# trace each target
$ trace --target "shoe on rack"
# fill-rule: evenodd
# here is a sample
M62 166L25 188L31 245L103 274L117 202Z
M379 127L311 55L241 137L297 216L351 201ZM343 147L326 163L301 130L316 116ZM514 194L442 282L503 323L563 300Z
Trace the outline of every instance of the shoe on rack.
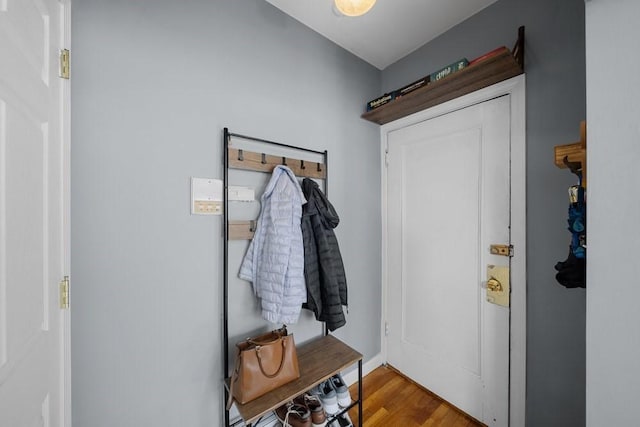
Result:
M319 396L327 415L333 415L339 412L339 408L337 394L330 379L322 383L318 386Z
M311 427L312 425L310 411L304 406L291 402L275 409L275 412L278 419L282 424L283 427Z
M346 413L341 414L330 423L329 427L353 427L353 424L348 414L349 413L344 412Z
M304 393L294 399L294 403L296 403L306 407L310 411L312 423L312 427L325 427L327 423L326 421L327 419L325 411L320 398L314 394Z
M336 392L337 400L340 407L344 408L348 406L352 403L351 397L348 389L341 375L337 374L332 377L328 380L332 383L333 388Z
M348 414L346 412L338 417L338 420L340 427L353 427L353 424Z

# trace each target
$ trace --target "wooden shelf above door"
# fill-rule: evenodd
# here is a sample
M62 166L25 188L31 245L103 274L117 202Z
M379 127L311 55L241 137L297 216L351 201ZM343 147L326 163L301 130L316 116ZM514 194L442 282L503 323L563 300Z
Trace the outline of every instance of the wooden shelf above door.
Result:
M512 54L507 48L501 53L471 65L444 78L426 85L373 110L364 113L361 117L366 120L372 121L381 125L467 94L518 75L524 73L524 27L520 27L518 40Z

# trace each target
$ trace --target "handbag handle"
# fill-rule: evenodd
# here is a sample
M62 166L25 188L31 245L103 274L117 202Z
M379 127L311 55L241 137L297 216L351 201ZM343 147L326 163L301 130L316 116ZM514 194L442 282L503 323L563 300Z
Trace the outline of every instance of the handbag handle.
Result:
M288 336L288 332L285 325L280 329L274 330L266 334L262 335L258 337L251 338L247 338L245 341L247 344L255 346L264 345L272 343L281 338Z
M276 372L272 374L267 374L262 366L262 362L260 352L261 346L257 345L255 349L260 369L264 375L268 378L273 378L277 376L281 371L284 365L286 341L281 337L282 349L282 355L281 359L280 364Z

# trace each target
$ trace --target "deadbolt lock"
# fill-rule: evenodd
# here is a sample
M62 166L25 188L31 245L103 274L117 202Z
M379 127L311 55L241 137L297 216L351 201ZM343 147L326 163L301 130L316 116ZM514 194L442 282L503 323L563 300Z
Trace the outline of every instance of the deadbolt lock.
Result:
M493 292L502 292L503 290L502 283L501 285L500 281L493 277L491 277L487 282L487 289Z
M510 303L509 272L509 267L489 265L487 267L487 272L486 297L488 302L498 305L509 307Z

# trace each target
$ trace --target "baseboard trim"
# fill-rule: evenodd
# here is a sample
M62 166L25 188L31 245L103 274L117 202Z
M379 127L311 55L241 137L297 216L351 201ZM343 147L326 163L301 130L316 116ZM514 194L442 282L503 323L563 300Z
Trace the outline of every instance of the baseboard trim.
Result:
M367 361L363 363L362 372L363 377L370 373L377 368L383 364L383 358L381 353L379 353ZM344 382L349 386L356 383L358 380L358 372L356 368L343 375Z

